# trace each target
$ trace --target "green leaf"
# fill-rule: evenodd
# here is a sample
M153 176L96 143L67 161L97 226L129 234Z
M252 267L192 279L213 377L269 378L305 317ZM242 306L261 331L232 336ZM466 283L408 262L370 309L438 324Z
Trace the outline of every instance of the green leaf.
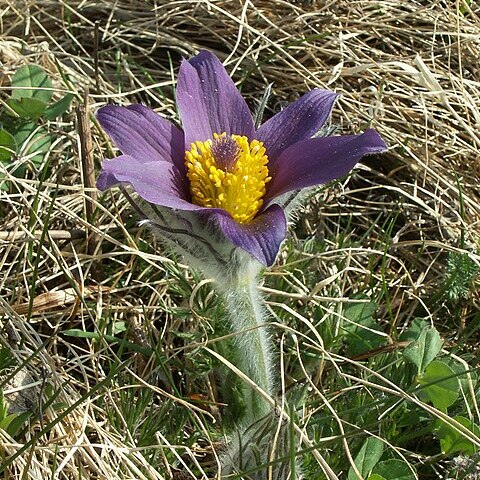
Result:
M400 335L399 340L404 341L414 341L418 339L424 329L430 325L428 321L422 318L416 317L412 322L412 323L408 329Z
M16 366L16 363L15 358L12 353L9 347L0 346L0 372L1 374L4 369L12 368L10 367ZM2 396L2 392L0 388L0 406L3 397Z
M371 319L373 315L377 310L377 304L373 301L368 302L356 303L347 306L344 312L344 316L348 319L353 322L360 323L360 324Z
M417 340L412 342L404 349L403 354L404 358L417 366L418 372L419 374L423 373L425 369L435 358L441 350L443 343L437 330L431 327L428 327L423 329Z
M366 477L377 463L380 459L383 453L383 442L378 439L370 436L364 443L361 448L354 461L362 477ZM357 480L359 478L351 466L348 473L348 480Z
M4 420L8 415L8 405L4 398L3 392L0 388L0 422Z
M12 79L12 90L11 99L31 98L40 101L46 105L50 102L53 93L51 80L40 66L36 65L25 65L17 70Z
M48 120L53 120L56 118L61 116L67 111L74 96L73 94L68 93L59 100L48 107L45 111L43 116Z
M403 412L396 421L396 426L400 428L403 427L410 427L415 426L419 429L421 423L430 423L430 416L422 409L418 409L416 406L405 404L401 407L403 410Z
M6 415L2 420L0 423L0 430L4 430L5 431L13 420L19 415L15 413L11 413L13 414Z
M466 253L450 252L447 257L446 277L443 283L444 283L446 289L445 293L448 300L455 303L461 299L467 297L472 287L472 283L475 277L478 273L478 267L474 260Z
M463 434L457 431L454 427L443 421L439 420L440 425L437 430L437 433L440 439L441 450L443 454L451 454L456 452L460 452L467 455L473 455L479 448ZM462 416L457 416L452 418L455 420L478 437L480 437L480 427L470 420Z
M408 464L401 460L395 459L389 459L391 460L386 460L379 463L375 466L373 473L378 475L386 480L415 480L415 476L412 470Z
M17 143L14 137L8 132L4 129L0 129L0 162L4 163L8 163L11 158L12 154L16 152L17 148Z
M4 166L8 166L13 155L17 150L17 143L14 137L10 133L3 129L0 129L0 163L3 163ZM4 181L5 176L1 170L0 172L0 190L8 191L9 187L8 182Z
M375 302L371 301L369 302L352 304L346 307L344 311L344 317L350 321L345 321L343 327L347 333L345 339L348 345L348 354L354 356L375 348L385 344L385 337L380 333L378 326L373 317L374 313L378 310Z
M28 123L23 123L18 126L14 133L14 137L18 145L18 152L24 156L28 156L31 162L37 165L41 164L52 143L52 136L44 129L32 122L26 122Z
M474 385L477 383L477 375L475 371L470 371L467 376L467 371L464 365L460 363L457 363L453 358L449 358L445 361L449 366L457 375L457 379L460 384L461 390L466 391L469 389L469 380L468 378L469 376Z
M12 98L7 99L7 104L22 118L27 118L32 120L36 120L40 117L47 107L47 103L35 98L29 98L25 97L20 99Z
M368 477L368 480L386 480L385 477L382 476L378 474L373 474Z
M0 172L0 190L2 190L8 192L9 188L9 185L7 181L2 181L6 178L4 174Z
M16 414L13 419L12 418L5 430L11 436L15 438L15 436L19 431L25 424L28 419L32 416L32 411L28 411L18 414Z
M113 323L113 331L114 335L125 332L127 330L126 323L123 321L118 321Z
M444 411L457 400L459 393L460 386L458 381L452 368L445 363L437 360L429 364L424 374L419 379L419 383L425 386L423 390L435 407L443 411Z

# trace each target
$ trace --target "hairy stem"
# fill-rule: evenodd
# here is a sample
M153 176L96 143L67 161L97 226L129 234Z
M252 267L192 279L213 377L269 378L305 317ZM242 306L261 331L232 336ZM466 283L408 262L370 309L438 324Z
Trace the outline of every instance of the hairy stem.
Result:
M272 371L272 362L269 336L265 324L265 312L258 291L256 280L256 273L249 272L241 276L227 288L219 284L219 290L223 295L232 329L235 334L238 348L238 367L247 376L258 385L258 387L271 396L274 392L274 385ZM245 421L255 421L271 412L271 407L260 394L249 386L245 385L245 397L247 408Z
M302 475L291 466L291 452L295 450L295 440L291 435L289 424L278 417L275 408L255 389L245 382L243 392L246 408L242 418L238 419L235 432L231 435L226 449L222 457L221 478L248 478L252 480L284 480L289 479L298 480ZM258 269L252 262L239 269L231 282L226 279L222 282L217 281L217 288L224 298L231 326L236 335L237 343L237 357L236 366L262 390L271 397L275 397L275 387L270 339L266 325L266 313L257 288L257 277Z

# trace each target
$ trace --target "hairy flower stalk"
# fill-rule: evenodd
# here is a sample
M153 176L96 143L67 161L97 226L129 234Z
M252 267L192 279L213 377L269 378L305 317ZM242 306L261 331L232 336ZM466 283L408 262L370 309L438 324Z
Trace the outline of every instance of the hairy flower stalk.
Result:
M266 465L277 457L288 457L290 439L274 411L259 390L271 398L275 397L275 364L263 306L257 290L259 271L273 264L287 232L287 216L292 214L306 188L322 184L347 174L364 155L385 151L386 145L373 129L358 135L320 137L318 133L328 118L338 95L326 90L314 89L256 128L246 103L218 59L211 53L204 51L180 65L176 97L183 129L177 127L146 107L139 105L124 107L109 105L98 110L97 119L123 155L104 161L97 184L101 191L119 185L143 221L168 244L215 282L217 292L223 297L232 331L236 340L236 367L257 386L252 389L246 381L243 391L245 411L225 452L222 475L249 473L248 479L266 479ZM281 461L269 466L268 478L279 480L290 478L287 462ZM126 189L127 185L137 194L134 199Z
M232 329L236 334L236 341L239 352L245 352L237 358L240 362L237 366L264 392L270 396L274 397L274 384L273 365L270 341L266 326L265 311L258 293L257 278L257 269L255 264L250 263L250 271L245 272L226 288L221 283L217 283L217 290L223 297ZM270 404L265 401L262 395L247 386L244 390L244 400L247 405L245 423L252 423L268 414L271 410Z

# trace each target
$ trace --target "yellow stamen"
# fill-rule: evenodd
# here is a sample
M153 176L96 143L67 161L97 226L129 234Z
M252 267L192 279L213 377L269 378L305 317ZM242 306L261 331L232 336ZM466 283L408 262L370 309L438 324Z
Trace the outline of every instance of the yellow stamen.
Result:
M221 208L229 212L236 221L243 224L251 222L261 208L266 190L265 185L272 179L268 175L268 159L263 143L257 140L249 142L246 136L232 135L228 137L224 134L214 134L214 139L203 142L198 141L191 144L190 150L186 152L186 159L187 175L190 181L190 189L193 203L201 206Z

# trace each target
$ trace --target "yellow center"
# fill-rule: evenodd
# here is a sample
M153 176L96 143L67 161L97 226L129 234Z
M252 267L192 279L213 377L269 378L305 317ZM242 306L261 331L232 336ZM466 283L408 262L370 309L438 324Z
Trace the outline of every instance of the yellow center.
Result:
M268 175L268 158L262 142L255 140L249 142L247 137L235 135L227 136L223 134L214 134L214 139L203 142L198 141L191 144L190 150L186 152L186 159L187 175L190 181L190 189L193 203L201 206L221 208L229 212L236 221L243 224L252 221L261 207L266 190L265 185L272 179Z

